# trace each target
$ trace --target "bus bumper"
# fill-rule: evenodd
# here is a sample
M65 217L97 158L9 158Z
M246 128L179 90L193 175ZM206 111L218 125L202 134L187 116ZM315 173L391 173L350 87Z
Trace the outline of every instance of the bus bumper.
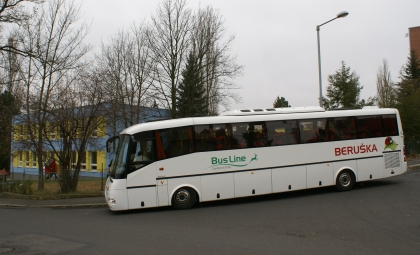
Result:
M106 190L105 193L105 199L108 206L112 211L128 210L128 206L127 191L126 189L122 190Z

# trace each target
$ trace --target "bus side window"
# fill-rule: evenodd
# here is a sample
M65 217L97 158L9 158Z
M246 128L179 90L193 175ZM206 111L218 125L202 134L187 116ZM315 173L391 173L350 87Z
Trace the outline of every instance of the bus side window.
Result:
M367 126L358 126L357 131L357 138L364 139L362 138L366 138L367 134Z
M316 121L312 120L300 120L299 123L300 131L300 135L301 143L313 143L317 141L316 130Z
M358 116L356 117L357 131L357 137L360 138L370 138L383 136L382 135L381 119L380 116Z
M156 131L155 134L156 152L157 160L165 159L166 157L166 153L165 153L163 145L161 136L159 131Z
M396 115L383 115L382 118L383 136L394 136L398 135L398 131L397 124Z
M279 132L277 133L278 132L274 133L273 138L272 146L273 145L281 145L283 142L283 138L284 132Z
M232 146L230 146L234 149L237 149L246 148L246 142L243 136L246 132L246 124L242 123L234 123L236 124L231 124L232 126L232 133L231 140Z
M181 127L177 128L174 128L163 130L156 131L156 137L157 151L158 159L174 157L179 156L193 152L192 141L193 137L192 131L192 127Z
M265 126L264 130L266 138L267 144L268 146L287 145L294 144L298 143L298 132L296 126L296 121L292 120L279 120L277 121L271 121L265 122Z
M323 142L327 141L326 130L326 119L317 119L316 122L316 130L315 134L316 138L316 142Z
M216 136L215 141L216 139L216 150L221 150L225 149L225 136L226 138L225 130L220 129L216 131Z
M332 118L328 119L327 124L328 122L328 132L327 130L329 141L332 141L347 140L356 138L355 123L354 118L352 117L335 117L337 118Z
M194 129L196 145L196 149L194 149L198 152L205 151L211 151L215 150L216 146L216 142L214 138L214 137L211 136L211 132L210 129L212 129L212 125L201 125L199 126L195 126Z

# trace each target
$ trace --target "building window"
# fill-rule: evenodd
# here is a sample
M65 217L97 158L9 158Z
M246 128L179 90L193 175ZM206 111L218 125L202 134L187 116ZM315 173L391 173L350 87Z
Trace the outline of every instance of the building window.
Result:
M73 169L76 168L77 160L76 151L72 151L71 154L71 165Z
M77 131L78 135L78 138L83 138L85 134L85 120L83 117L82 120L81 118L79 122L78 120L78 124L77 128L78 132Z
M91 134L92 137L95 138L96 138L98 134L98 130L97 129L98 123L97 118L93 118L92 121L91 126L92 124L93 130Z
M23 132L24 126L22 125L20 125L18 129L19 129L19 136L20 140L23 140Z
M47 161L47 153L48 152L44 151L42 153L42 160L45 164Z
M36 167L36 163L37 159L36 158L36 154L33 150L32 155L32 167Z
M30 139L31 138L30 133L30 128L28 124L25 129L26 129L26 139Z
M92 170L96 170L97 168L97 153L96 151L92 151L91 153L90 151L90 167Z
M81 160L81 169L86 169L86 153L83 154L85 155L81 154L78 155L80 160Z
M54 127L52 127L50 131L50 134L49 135L50 139L55 139L56 137L56 131Z
M37 125L34 124L32 127L33 138L36 139L38 138L38 133L36 132L37 128Z
M29 151L26 151L25 154L26 167L29 167L30 165Z
M21 152L19 152L19 159L18 166L22 167L23 157L23 153Z

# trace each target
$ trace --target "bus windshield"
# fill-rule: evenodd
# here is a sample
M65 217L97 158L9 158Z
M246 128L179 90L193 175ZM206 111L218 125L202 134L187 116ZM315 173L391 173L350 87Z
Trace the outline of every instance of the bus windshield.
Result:
M110 172L109 176L114 179L122 179L126 178L128 174L145 166L151 163L155 160L154 151L152 132L141 132L143 133L138 133L132 136L128 135L124 135L120 137L118 145L116 152L115 160L110 168Z
M120 138L116 152L115 160L111 166L109 172L110 177L114 179L122 179L126 177L126 170L125 172L126 166L127 158L130 141L131 140L129 135L125 135Z

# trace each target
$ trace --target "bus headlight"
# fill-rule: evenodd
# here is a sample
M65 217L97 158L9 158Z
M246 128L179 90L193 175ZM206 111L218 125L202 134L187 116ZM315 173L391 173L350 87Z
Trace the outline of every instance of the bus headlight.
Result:
M116 199L112 198L108 198L108 203L111 204L115 204L116 203Z

